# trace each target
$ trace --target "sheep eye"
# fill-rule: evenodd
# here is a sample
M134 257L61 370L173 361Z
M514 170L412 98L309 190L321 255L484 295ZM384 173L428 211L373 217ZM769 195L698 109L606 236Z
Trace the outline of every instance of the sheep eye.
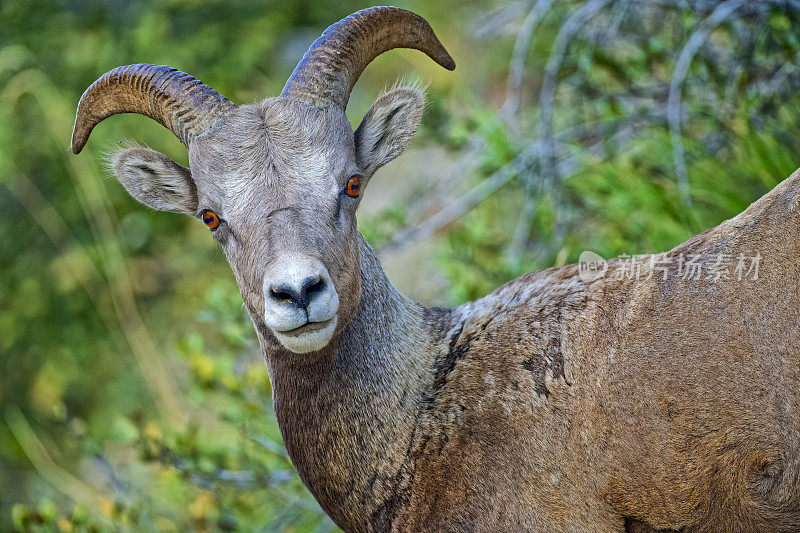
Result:
M203 210L201 213L201 217L203 221L212 231L218 228L220 224L220 220L218 216L213 211L209 210Z
M348 196L355 198L359 196L361 186L360 183L360 178L357 176L351 176L347 182L345 191Z

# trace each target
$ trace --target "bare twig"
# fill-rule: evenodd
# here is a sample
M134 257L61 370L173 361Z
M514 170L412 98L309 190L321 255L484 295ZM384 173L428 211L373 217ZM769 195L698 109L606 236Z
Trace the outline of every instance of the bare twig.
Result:
M514 233L510 243L505 252L506 260L512 267L517 268L521 259L524 250L529 239L532 219L536 210L538 197L532 193L534 192L530 190L516 223Z
M768 82L764 83L763 91L764 93L771 94L776 93L787 80L790 75L798 70L798 60L800 60L800 51L798 51L792 58L791 60L784 63Z
M107 499L95 488L76 477L58 465L52 458L31 427L24 415L19 408L10 404L5 411L5 419L7 426L34 467L43 479L72 500L89 508L100 508L103 502ZM107 520L104 516L100 515L103 520Z
M414 243L428 238L472 209L480 202L514 178L526 171L538 160L542 141L534 141L511 161L483 180L463 195L443 208L431 217L399 231L392 240L379 248L380 253L396 252ZM645 123L659 119L659 114L646 114L633 115L620 120L593 126L600 131L610 128L616 129L610 140L618 141L630 138L632 128L636 128ZM580 164L581 156L575 155L566 155L557 162L557 172L562 175L575 173ZM566 146L566 139L573 139L590 130L586 125L562 132L558 138L560 145ZM583 149L583 152L600 157L604 156L607 139L603 139ZM547 186L541 182L538 186Z
M691 207L691 202L683 142L681 134L681 90L686 79L693 58L697 51L708 38L712 30L721 24L743 4L745 0L727 0L716 7L712 13L689 38L680 53L671 79L667 110L671 142L673 150L673 159L679 191L683 202L687 207Z
M501 110L501 114L507 120L516 115L519 107L519 97L521 84L524 73L524 65L534 30L553 4L554 0L537 0L524 19L517 34L509 67L509 74L507 84L505 101Z
M483 180L458 199L452 202L428 219L400 232L388 243L381 248L381 252L387 252L396 251L407 246L413 242L428 238L444 227L470 210L478 203L500 188L517 175L530 158L534 155L539 146L533 145L517 156L514 160Z
M250 438L254 441L259 444L267 450L284 458L289 459L288 453L286 451L285 447L263 435L255 436Z
M546 66L539 100L541 111L539 123L539 136L541 140L539 157L541 165L542 173L547 179L554 179L557 175L554 159L555 155L553 124L555 94L557 85L557 76L570 43L573 38L585 23L613 0L591 0L582 6L574 13L568 19L561 28L552 47Z
M488 39L506 32L508 27L523 14L526 7L527 1L518 0L492 10L480 16L471 24L470 31L474 38L479 39Z

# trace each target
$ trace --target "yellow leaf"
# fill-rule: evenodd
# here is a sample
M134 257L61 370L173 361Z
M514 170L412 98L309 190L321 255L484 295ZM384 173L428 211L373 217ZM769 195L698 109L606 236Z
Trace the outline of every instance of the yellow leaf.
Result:
M114 512L115 506L113 500L106 498L102 499L100 506L102 507L100 509L103 514L107 516L112 516Z
M64 516L60 516L57 521L58 527L60 531L65 532L73 532L73 526L71 521Z
M177 529L174 523L170 520L166 518L162 517L158 517L155 521L155 527L157 531L176 531Z
M151 440L157 441L161 439L163 435L161 430L157 424L153 422L148 422L144 428L144 433L145 437Z
M192 519L199 520L206 518L215 508L213 494L208 491L201 490L198 495L188 508L189 513Z

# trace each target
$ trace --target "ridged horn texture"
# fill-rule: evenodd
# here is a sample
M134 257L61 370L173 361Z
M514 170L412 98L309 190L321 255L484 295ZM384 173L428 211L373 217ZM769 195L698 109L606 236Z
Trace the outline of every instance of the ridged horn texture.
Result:
M191 139L201 134L216 123L225 113L236 106L224 96L190 75L170 67L145 64L136 64L114 68L96 80L83 94L78 105L71 146L73 153L78 154L86 143L93 128L104 119L119 113L138 113L152 118L170 130L187 146Z
M424 52L441 66L449 70L455 69L455 63L443 46L426 20L412 12L397 7L371 7L355 13L330 26L311 46L295 69L282 91L281 96L302 99L321 107L331 104L346 108L351 90L368 64L379 55L394 48L411 48Z

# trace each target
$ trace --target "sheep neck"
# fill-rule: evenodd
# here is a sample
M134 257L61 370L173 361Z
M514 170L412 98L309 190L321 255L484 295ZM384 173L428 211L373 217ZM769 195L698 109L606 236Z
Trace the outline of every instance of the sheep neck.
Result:
M432 374L433 360L442 337L430 316L438 316L437 325L449 311L438 309L426 309L399 293L386 277L374 252L362 238L360 248L362 295L357 315L331 346L308 361L300 364L287 354L266 354L273 390L276 414L287 450L302 479L329 515L342 527L360 526L376 519L376 514L387 513L387 502L400 481L400 472L408 470L408 457L415 434L421 404Z

